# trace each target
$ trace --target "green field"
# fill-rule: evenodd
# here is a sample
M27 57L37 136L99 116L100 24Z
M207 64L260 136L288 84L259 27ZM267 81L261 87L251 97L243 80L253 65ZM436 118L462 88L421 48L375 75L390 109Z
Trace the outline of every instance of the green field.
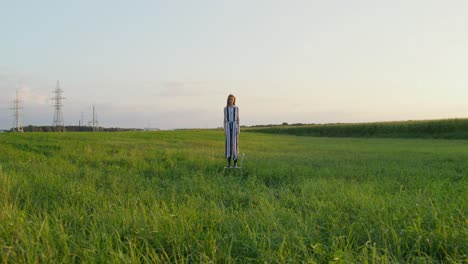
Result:
M468 118L459 118L457 119L423 120L413 121L378 122L366 123L352 123L297 125L281 125L249 128L249 131L265 133L323 137L358 137L395 138L424 138L447 139L468 139Z
M245 156L243 176L236 172L222 173L224 144L222 130L185 130L179 131L104 133L0 133L0 259L2 263L146 262L153 263L243 262L276 263L462 263L467 261L468 232L467 209L468 140L350 138L323 138L241 132L240 147Z

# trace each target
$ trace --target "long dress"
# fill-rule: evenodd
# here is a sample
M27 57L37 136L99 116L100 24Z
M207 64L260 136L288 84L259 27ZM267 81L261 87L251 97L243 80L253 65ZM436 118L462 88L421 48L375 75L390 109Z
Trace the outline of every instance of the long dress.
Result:
M226 158L232 157L236 161L239 153L238 138L240 132L239 119L239 110L237 106L230 107L224 107L224 126L226 138L225 143L225 154Z

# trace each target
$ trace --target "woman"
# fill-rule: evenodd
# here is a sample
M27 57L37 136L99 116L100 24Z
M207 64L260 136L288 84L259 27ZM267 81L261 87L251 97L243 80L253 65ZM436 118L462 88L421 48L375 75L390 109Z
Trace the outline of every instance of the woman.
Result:
M231 167L231 159L235 160L234 161L234 167L238 166L237 165L238 149L238 139L240 131L239 120L239 108L235 105L236 99L235 95L230 94L227 99L227 105L224 109L224 123L225 139L226 137L225 144L225 155L228 162L227 167Z

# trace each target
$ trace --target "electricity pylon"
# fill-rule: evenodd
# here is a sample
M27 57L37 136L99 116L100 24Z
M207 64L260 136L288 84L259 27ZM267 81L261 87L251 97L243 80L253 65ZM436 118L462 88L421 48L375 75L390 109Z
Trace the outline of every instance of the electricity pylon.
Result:
M64 125L64 121L62 111L61 109L63 105L61 100L65 99L62 95L63 90L61 89L60 88L59 81L57 81L57 85L55 91L54 89L55 97L51 98L54 100L53 106L55 109L53 124L54 127L55 125L56 131L63 131L65 130Z
M95 107L93 104L93 118L91 124L92 122L93 132L99 132L99 127L98 123L97 114L95 111Z
M14 110L14 115L13 113L14 118L13 131L18 132L24 132L24 130L22 124L22 114L21 110L24 108L21 105L21 101L19 98L18 91L16 91L16 98L13 102L14 106L10 109Z

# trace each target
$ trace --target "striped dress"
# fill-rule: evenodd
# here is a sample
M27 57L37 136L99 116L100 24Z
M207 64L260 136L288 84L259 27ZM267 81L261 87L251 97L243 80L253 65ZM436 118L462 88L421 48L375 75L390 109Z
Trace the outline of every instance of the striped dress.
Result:
M239 110L237 106L230 107L224 107L224 126L226 139L225 144L225 154L226 158L232 157L236 161L239 153L238 148L238 137L240 132L239 119Z

